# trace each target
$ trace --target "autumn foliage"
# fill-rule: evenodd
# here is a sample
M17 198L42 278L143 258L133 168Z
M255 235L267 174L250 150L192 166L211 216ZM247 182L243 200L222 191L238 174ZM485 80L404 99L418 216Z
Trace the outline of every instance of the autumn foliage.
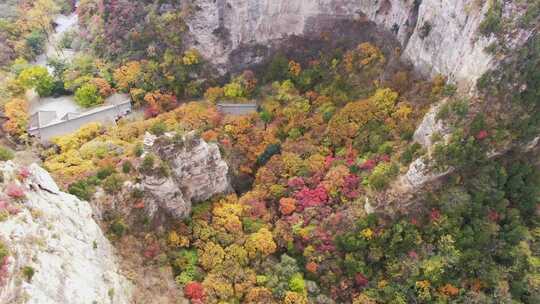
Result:
M170 220L160 223L166 233L146 231L140 236L145 263L170 266L176 283L192 303L442 303L483 299L491 295L529 299L537 286L534 280L521 274L535 268L534 232L527 229L535 220L537 205L534 170L526 165L490 164L478 161L477 179L470 183L460 175L451 176L452 186L419 198L411 215L399 205L387 206L387 189L399 183L413 160L427 153L419 144L413 145L413 133L433 96L441 98L443 83L415 80L404 84L402 72L398 86L381 76L390 58L373 44L363 43L355 48L304 60L276 58L271 68L273 83L260 83L259 74L249 71L233 75L228 81L197 87L186 75L203 62L196 52L171 50L159 44L149 45L144 51L154 55L144 59L129 59L113 69L113 78L119 90L130 94L146 113L146 120L122 120L114 128L91 124L72 134L54 139L55 147L44 154L46 167L76 193L89 196L111 176L135 182L145 178L145 166L157 167L162 161L143 155L142 137L148 130L157 135L174 131L181 135L194 129L203 140L217 144L230 169L232 184L238 194L222 195L192 205L192 216L186 221ZM463 135L446 154L466 158L471 156L460 149L463 145L488 146L492 131L483 125ZM257 98L261 113L234 116L219 113L214 103L223 100L242 102ZM128 198L133 214L141 215L145 206L144 194ZM122 26L120 31L144 45L145 30L134 30ZM179 104L190 90L202 93L206 88L205 100ZM140 218L133 230L152 226ZM135 13L134 8L125 7L114 14ZM390 216L380 215L386 207L396 212ZM159 54L163 55L159 65L155 61ZM124 171L127 162L134 165Z
M189 282L184 288L184 293L186 297L192 300L203 300L204 296L204 289L201 283L195 282Z
M13 99L4 106L5 114L8 119L4 124L3 127L11 136L19 137L25 134L29 123L28 104L24 99Z

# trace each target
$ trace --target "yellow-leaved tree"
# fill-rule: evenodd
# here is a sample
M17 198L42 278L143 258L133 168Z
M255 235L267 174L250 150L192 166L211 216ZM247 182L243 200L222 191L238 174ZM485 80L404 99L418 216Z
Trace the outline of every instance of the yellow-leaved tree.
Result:
M277 247L273 239L272 233L266 228L261 228L258 232L251 234L247 239L245 243L245 247L248 253L249 258L252 259L263 258L275 252Z

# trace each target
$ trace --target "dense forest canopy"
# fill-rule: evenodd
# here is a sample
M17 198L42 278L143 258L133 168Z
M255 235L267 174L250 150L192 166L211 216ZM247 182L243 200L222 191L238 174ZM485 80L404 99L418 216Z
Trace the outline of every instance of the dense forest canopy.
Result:
M94 107L116 92L128 94L141 114L139 118L122 119L114 126L91 123L76 132L53 139L51 145L38 150L44 166L65 190L83 200L92 201L98 193L119 203L107 210L102 223L113 243L120 248L129 240L136 240L143 263L171 269L177 286L192 303L540 303L540 178L537 149L523 149L539 134L540 74L540 39L536 30L520 50L506 50L504 45L492 46L507 60L481 77L473 95L461 91L443 75L426 78L398 59L400 50L386 52L372 41L359 41L354 48L329 49L307 58L289 58L285 52L274 53L259 69L221 76L199 52L185 43L186 21L197 5L180 1L80 0L76 6L71 1L39 0L35 1L9 1L0 5L0 54L2 101L7 119L3 127L13 140L28 144L29 105L24 93L32 88L42 97L72 94L80 107ZM194 205L189 219L152 222L144 212L145 194L138 188L126 190L123 182L138 183L149 175L169 178L171 164L143 148L143 137L147 132L175 143L191 131L207 142L216 143L229 166L234 191ZM67 32L60 42L63 48L76 50L73 60L49 59L48 68L32 64L54 32L54 17L74 12L78 16L79 32ZM413 198L401 201L400 183L414 162L425 159L427 168L444 176L413 191ZM430 135L431 145L422 145L413 137L427 112L438 106L434 121L446 127ZM216 103L258 103L258 113L239 116L221 114ZM495 0L479 35L496 34L503 31ZM520 26L533 26L540 10L538 1L527 1L530 9ZM11 159L14 153L2 147L0 160ZM10 253L0 241L0 262Z

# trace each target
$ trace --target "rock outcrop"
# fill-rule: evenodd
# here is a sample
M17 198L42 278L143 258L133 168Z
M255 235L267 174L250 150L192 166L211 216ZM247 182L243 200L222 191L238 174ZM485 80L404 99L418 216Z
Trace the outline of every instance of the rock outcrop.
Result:
M402 46L402 57L412 63L423 74L445 74L452 80L470 86L493 64L492 57L483 50L495 39L479 35L478 29L489 7L489 1L447 0L393 0L371 1L341 0L307 0L301 1L279 0L203 0L196 2L188 23L190 35L190 44L199 49L203 55L218 66L225 70L229 69L234 57L244 57L248 55L235 53L239 49L249 47L269 48L274 43L278 44L292 35L318 37L325 31L336 38L341 39L337 24L344 20L355 20L359 22L370 20L391 34ZM261 62L262 57L252 54L251 62ZM510 10L511 4L505 4L505 11Z
M192 133L182 136L176 136L170 133L156 139L148 133L145 139L145 148L155 154L168 166L169 174L163 174L159 172L146 175L142 185L146 195L145 204L146 210L151 217L160 209L177 219L186 218L190 214L192 204L206 200L215 195L232 191L228 177L228 165L221 157L217 144L206 142Z
M443 121L437 118L437 115L444 104L448 102L448 99L445 99L430 107L429 111L425 115L421 122L415 131L414 136L413 134L414 141L422 145L422 147L429 151L433 144L433 136L437 134L441 136L441 137L447 135L449 132L449 127L444 125Z
M69 303L131 303L132 284L120 272L112 247L92 217L92 212L88 203L80 200L74 196L61 192L49 174L42 168L34 164L25 169L12 162L0 163L0 228L0 241L9 251L4 270L0 272L0 303L34 303L38 304Z

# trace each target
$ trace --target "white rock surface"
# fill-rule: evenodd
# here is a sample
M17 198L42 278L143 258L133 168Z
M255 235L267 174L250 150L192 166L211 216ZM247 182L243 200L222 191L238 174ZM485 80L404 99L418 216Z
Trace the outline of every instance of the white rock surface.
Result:
M7 219L0 222L0 239L9 247L10 255L9 272L6 284L0 287L0 303L70 304L75 303L131 303L131 284L120 272L113 252L113 248L92 217L92 212L88 203L60 191L48 173L37 165L31 165L28 170L31 175L22 182L16 176L20 168L12 162L3 162L0 166L4 181L0 186L2 193L0 199L6 201L11 205L18 205L21 211L17 214L9 215ZM7 184L16 184L23 188L26 196L17 203L6 196L5 188ZM36 272L30 281L25 280L21 269L26 266L32 267Z
M190 215L191 209L191 202L186 200L178 185L172 177L164 178L153 176L147 176L143 183L144 188L147 198L145 201L145 210L150 217L154 217L159 210L161 209L176 218L186 218Z
M162 160L166 161L170 167L172 173L167 177L163 177L158 174L147 175L143 181L143 185L147 199L145 199L145 209L152 217L160 208L176 218L184 218L190 215L192 203L203 201L209 199L214 195L229 192L231 188L228 176L228 165L221 157L218 146L213 143L208 143L189 132L181 141L175 143L171 133L153 141L152 151Z
M441 136L445 136L449 132L449 128L444 124L443 120L438 120L437 116L442 106L448 102L448 99L445 99L432 106L426 114L417 128L413 136L414 140L420 144L429 151L433 144L432 139L433 135L438 134Z
M376 210L371 204L368 198L366 197L365 203L364 205L364 209L367 214L373 214Z
M538 136L534 138L524 146L522 150L525 152L529 152L536 148L538 145L540 141L540 136Z
M31 178L33 183L37 185L42 189L50 192L54 194L59 194L61 189L57 186L55 182L46 170L37 165L38 164L33 163L28 168L31 174Z
M491 43L492 39L480 36L477 29L484 18L484 14L488 10L490 1L448 0L424 0L419 8L417 26L405 47L403 57L411 61L420 72L429 75L442 74L462 85L471 85L491 67L492 57L483 50ZM421 37L421 28L427 23L431 25L431 29L426 37ZM391 2L405 2L400 0Z
M421 1L387 0L380 1L354 0L201 0L196 2L197 7L188 21L193 45L208 59L219 66L226 67L230 62L230 54L241 46L261 44L265 45L290 35L303 35L310 31L321 21L332 19L357 19L364 16L390 31L394 32L398 41L403 45L403 58L412 62L420 72L433 75L440 73L459 83L470 86L492 65L492 57L483 51L493 40L478 35L478 28L488 8L489 1L451 0L425 0ZM427 36L421 38L420 30L427 22L432 26ZM415 2L421 3L415 7Z
M448 174L453 171L453 168L447 170L442 172L438 172L432 168L428 167L428 160L424 157L420 157L411 163L407 172L402 178L405 182L404 185L409 186L410 190L419 189L426 184Z
M154 143L157 138L157 136L152 134L148 132L146 132L143 139L143 146L145 150L145 152L149 150L150 150Z

